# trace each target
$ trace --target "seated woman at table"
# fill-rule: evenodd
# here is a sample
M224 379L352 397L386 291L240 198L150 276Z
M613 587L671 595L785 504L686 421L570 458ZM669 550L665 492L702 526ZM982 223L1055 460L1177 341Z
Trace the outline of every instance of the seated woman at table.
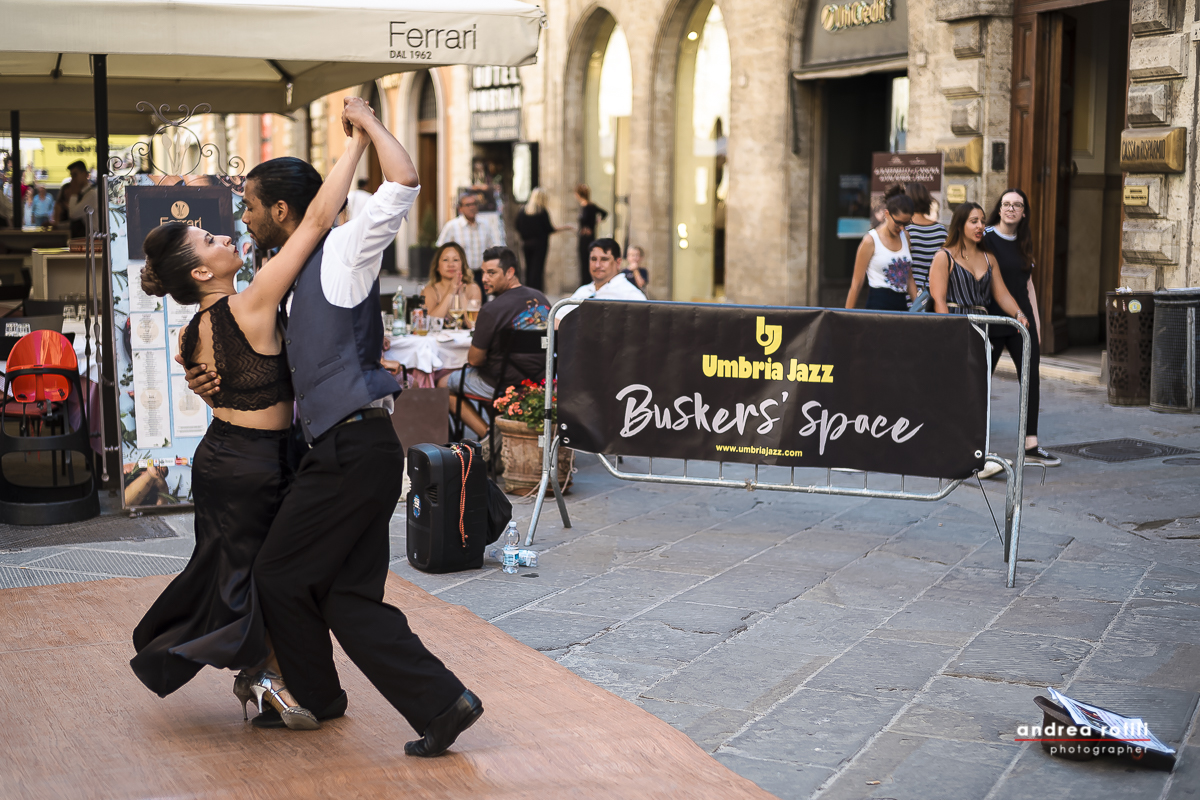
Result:
M289 728L307 730L320 727L316 717L294 701L284 686L258 603L250 571L284 496L289 477L287 451L293 416L293 389L278 321L278 306L316 247L323 241L346 198L357 163L370 139L355 125L345 158L339 159L305 211L301 221L281 249L258 273L250 286L238 294L234 281L244 262L231 238L172 221L151 230L144 242L146 261L140 278L145 293L157 296L171 295L181 305L199 304L200 309L180 335L180 353L189 367L202 363L213 365L224 380L211 399L214 419L195 453L192 468L196 545L188 564L156 600L132 634L137 655L130 661L134 672L147 687L164 697L188 682L204 665L241 670L234 683L234 693L244 705L256 698L261 712L266 699ZM295 178L311 189L320 176L297 167ZM347 112L352 121L370 110Z
M431 319L449 317L454 304L454 298L458 296L461 309L465 310L472 299L476 302L476 310L482 301L482 293L475 281L463 279L466 262L465 250L457 242L447 242L436 250L430 269L431 281L424 288L422 293L425 300L426 316Z

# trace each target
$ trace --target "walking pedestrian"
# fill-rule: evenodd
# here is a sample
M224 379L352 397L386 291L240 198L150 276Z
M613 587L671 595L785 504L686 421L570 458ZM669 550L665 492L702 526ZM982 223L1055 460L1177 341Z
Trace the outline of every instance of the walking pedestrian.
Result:
M597 228L598 220L606 220L609 212L590 202L590 186L581 183L576 186L574 192L580 207L577 232L578 236L577 244L580 276L580 284L586 284L591 282L590 264L590 255L592 242L597 240Z
M994 280L994 262L984 241L984 210L977 203L962 203L956 209L951 220L945 247L938 252L933 260L929 278L930 292L937 313L972 314L987 314L994 299L1003 313L1015 318L1028 328L1028 319L1017 304L1003 282Z
M930 215L933 201L927 187L920 183L909 183L905 188L905 194L913 200L915 210L911 222L905 230L909 243L912 262L913 277L918 292L928 290L928 277L933 258L945 241L947 232L946 227Z
M1033 323L1029 369L1027 434L1025 442L1026 460L1043 464L1048 467L1061 465L1061 459L1041 447L1038 440L1038 413L1040 398L1039 378L1041 327L1033 278L1033 245L1029 222L1029 202L1021 189L1012 188L1005 191L997 201L988 219L984 241L994 255L1004 284L1022 311ZM1018 333L1005 328L991 330L992 356L991 368L994 372L1004 349L1008 350L1019 373L1022 365L1022 340ZM990 313L1000 313L993 303Z
M912 257L904 229L912 221L915 210L913 200L906 195L902 186L896 184L886 192L884 198L883 221L864 236L857 252L852 281L845 307L849 309L855 308L865 279L869 287L866 308L870 310L906 311L909 299L916 299L917 292L912 273Z
M546 191L538 187L532 190L528 201L516 218L516 228L521 238L525 262L525 286L540 291L544 290L544 269L550 237L553 233L573 229L573 226L555 226L552 222L546 206Z

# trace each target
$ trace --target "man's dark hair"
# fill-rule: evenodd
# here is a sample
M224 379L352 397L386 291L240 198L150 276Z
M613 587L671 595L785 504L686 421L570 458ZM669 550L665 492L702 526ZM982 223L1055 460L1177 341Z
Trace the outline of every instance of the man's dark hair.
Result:
M289 214L295 214L297 219L302 219L322 184L322 176L308 163L296 157L279 157L263 162L252 169L247 176L247 182L255 180L257 197L266 206L271 206L281 200L288 204Z
M88 169L85 162L81 160L77 160L67 165L68 172L78 169L88 173Z
M618 242L611 238L602 238L594 241L589 245L588 252L590 253L592 249L599 248L603 251L609 254L615 259L620 259L622 256L621 248Z
M482 255L483 262L498 260L502 272L506 273L510 269L517 270L519 262L514 252L509 248L502 246L493 246L485 250Z
M357 188L361 190L365 190L369 183L368 179L364 178L360 178L357 182Z

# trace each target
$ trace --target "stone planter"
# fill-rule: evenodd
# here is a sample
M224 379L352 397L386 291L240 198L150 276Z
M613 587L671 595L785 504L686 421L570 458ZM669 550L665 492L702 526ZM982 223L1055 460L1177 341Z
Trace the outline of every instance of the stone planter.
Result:
M494 421L501 438L501 457L503 464L503 478L506 492L512 494L525 494L536 489L541 479L542 463L542 452L538 444L538 433L530 429L524 422L501 418ZM574 460L574 450L560 446L558 453L558 481L566 493Z

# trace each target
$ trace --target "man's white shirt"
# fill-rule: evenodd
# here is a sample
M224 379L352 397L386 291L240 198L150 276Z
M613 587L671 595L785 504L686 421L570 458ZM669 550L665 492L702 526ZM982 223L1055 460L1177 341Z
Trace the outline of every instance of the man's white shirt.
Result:
M346 210L348 219L352 219L359 215L364 204L370 197L372 193L366 191L361 189L354 189L348 193Z
M321 266L321 282L324 295L331 304L344 308L354 308L366 299L380 273L384 249L393 241L419 193L420 188L385 181L376 192L367 198L359 213L345 224L330 231L324 243ZM393 398L389 396L372 402L371 406L393 410ZM292 297L290 293L287 299L287 310L290 316Z
M573 293L570 299L584 300L593 298L600 299L632 300L641 301L647 300L646 295L623 275L619 272L616 276L597 290L594 282L582 286ZM557 311L556 320L560 320L567 314L574 310L578 306L567 306Z

